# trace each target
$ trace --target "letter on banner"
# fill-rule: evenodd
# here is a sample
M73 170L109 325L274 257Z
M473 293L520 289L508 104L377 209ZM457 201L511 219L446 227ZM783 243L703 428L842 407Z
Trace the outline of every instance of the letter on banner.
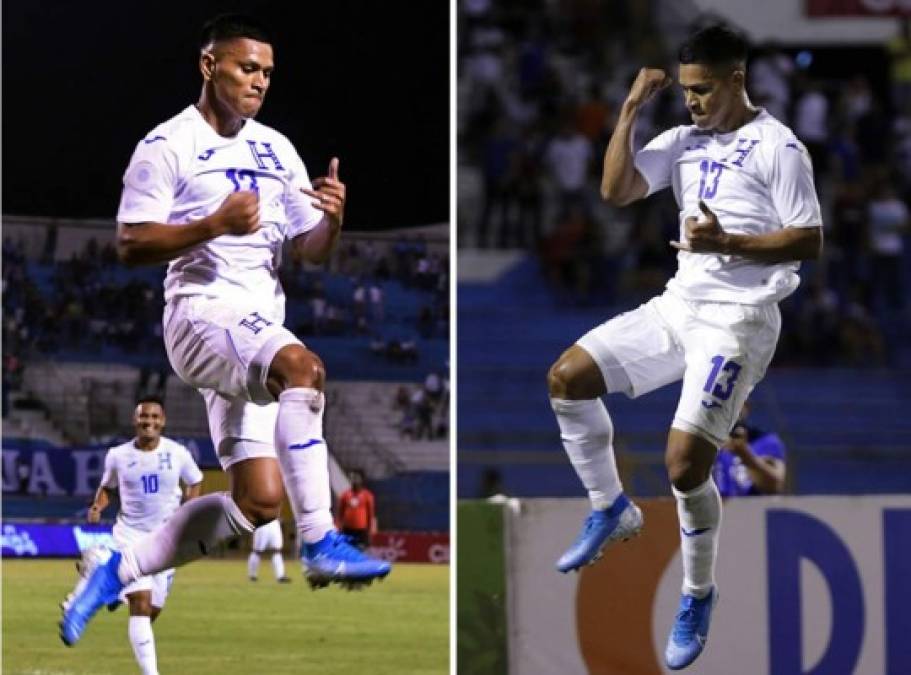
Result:
M776 675L853 675L863 640L865 622L863 592L858 571L849 550L837 534L824 522L806 513L782 509L769 509L766 518L766 528L769 582L768 586L769 602L770 672ZM809 671L802 671L802 645L800 568L801 558L814 564L825 580L829 590L833 615L829 640L821 658Z

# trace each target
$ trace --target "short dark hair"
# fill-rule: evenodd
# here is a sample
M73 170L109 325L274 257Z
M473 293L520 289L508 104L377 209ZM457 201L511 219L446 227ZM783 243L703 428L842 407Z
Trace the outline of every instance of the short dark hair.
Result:
M211 19L204 24L200 37L200 49L204 49L212 43L233 38L247 38L261 42L271 44L270 32L266 25L258 19L248 15L240 14L221 14Z
M716 24L704 28L691 35L681 46L678 52L678 59L681 64L700 64L712 67L721 66L728 66L745 63L747 58L748 46L746 39L739 33L724 24Z
M145 403L150 403L159 405L164 411L164 402L162 398L158 396L154 395L145 395L137 399L136 405L137 407Z

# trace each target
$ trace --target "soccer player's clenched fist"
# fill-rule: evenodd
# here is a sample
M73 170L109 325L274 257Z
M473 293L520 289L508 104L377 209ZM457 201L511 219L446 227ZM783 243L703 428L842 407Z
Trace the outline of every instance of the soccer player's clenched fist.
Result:
M258 195L255 191L246 190L231 193L224 201L213 216L226 234L243 235L255 232L259 227L259 202Z
M652 98L654 94L670 85L674 81L662 69L646 68L641 68L631 88L627 98L627 103L639 106L644 104Z

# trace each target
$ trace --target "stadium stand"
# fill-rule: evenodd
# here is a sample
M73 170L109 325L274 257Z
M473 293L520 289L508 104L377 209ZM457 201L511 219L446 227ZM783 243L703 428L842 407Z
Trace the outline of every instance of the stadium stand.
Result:
M642 64L676 71L674 48L691 29L718 20L691 3L629 3L538 3L532 6L479 2L462 7L458 42L459 236L458 323L459 497L480 497L487 472L497 471L505 494L520 496L578 496L578 481L565 458L547 399L545 369L570 343L592 327L658 293L677 266L668 243L678 235L677 209L669 190L623 210L604 204L598 193L602 156L629 84ZM903 412L911 408L911 258L909 235L911 108L905 87L889 85L890 53L884 46L813 48L756 44L748 68L750 97L795 129L812 154L827 238L823 259L802 267L802 287L781 305L784 330L770 373L754 394L754 423L782 434L789 451L788 491L804 494L911 491L911 429ZM618 461L634 494L655 495L668 493L661 451L680 388L672 386L632 402L617 395L607 401L616 425ZM640 115L636 131L639 145L670 126L687 122L679 89L670 87Z

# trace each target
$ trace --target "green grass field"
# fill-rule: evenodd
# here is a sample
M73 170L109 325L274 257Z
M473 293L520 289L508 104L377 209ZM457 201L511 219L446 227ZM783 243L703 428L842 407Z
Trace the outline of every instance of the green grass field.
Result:
M449 673L449 567L440 565L398 564L386 580L356 593L333 587L311 592L294 561L285 561L294 583L281 586L273 581L269 561L264 559L257 584L247 581L245 560L201 560L178 570L166 607L154 626L160 672L164 675L219 673L252 675L369 673L373 675ZM4 560L2 570L2 672L9 675L118 674L138 672L127 637L128 612L123 606L113 614L102 608L76 648L66 648L58 638L59 602L76 581L73 560Z

